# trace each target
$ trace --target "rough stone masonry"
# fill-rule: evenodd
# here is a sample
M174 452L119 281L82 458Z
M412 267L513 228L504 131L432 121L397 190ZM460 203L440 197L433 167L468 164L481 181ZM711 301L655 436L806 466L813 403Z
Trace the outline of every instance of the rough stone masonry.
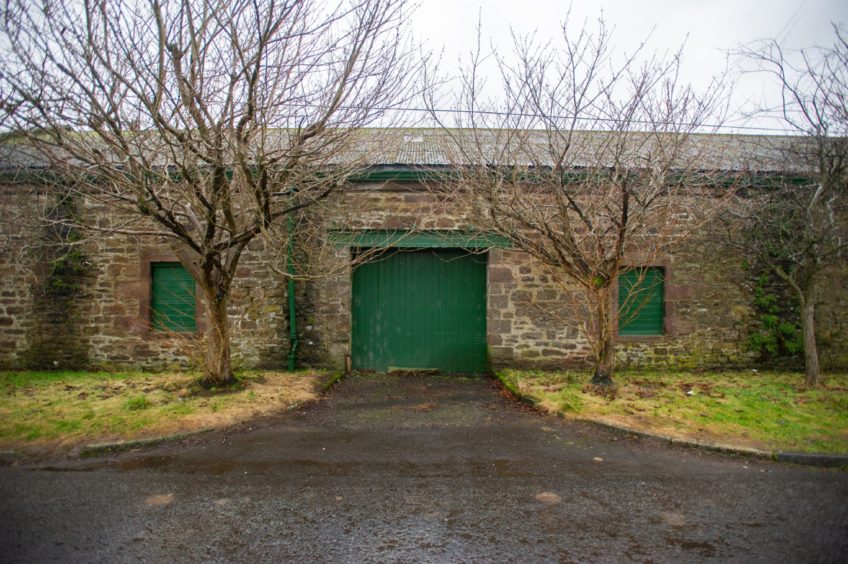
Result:
M190 365L204 326L202 308L198 307L198 333L175 334L150 330L150 262L176 259L167 246L154 240L113 234L100 236L80 246L77 267L62 283L73 285L73 299L59 305L44 288L57 283L56 273L38 247L45 235L28 218L36 217L49 195L38 185L8 183L0 185L4 221L0 222L0 367L9 368L48 367L159 368ZM665 269L665 308L664 335L653 337L619 337L619 360L625 366L692 368L749 366L755 359L744 343L753 317L751 284L739 258L721 250L707 230L654 262ZM321 206L328 215L325 232L299 244L319 249L311 273L323 273L296 284L300 363L308 365L342 367L350 350L351 318L351 248L333 244L326 235L333 230L463 230L468 218L440 194L416 183L383 182L352 184ZM591 352L582 327L587 314L576 289L524 253L495 247L488 251L487 310L487 339L492 366L573 367L583 365ZM284 367L289 347L287 299L283 255L270 241L255 240L240 261L230 308L235 363L244 367ZM827 368L848 367L848 274L835 272L820 309L819 326L823 363ZM80 211L104 221L117 221L108 208L85 204Z

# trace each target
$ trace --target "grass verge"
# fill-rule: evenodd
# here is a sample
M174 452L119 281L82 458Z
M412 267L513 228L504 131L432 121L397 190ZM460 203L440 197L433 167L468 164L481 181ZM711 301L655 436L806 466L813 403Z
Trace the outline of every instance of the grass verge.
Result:
M497 375L510 391L533 402L543 410L570 418L594 420L676 438L714 442L773 451L822 452L848 454L848 374L831 374L824 389L802 390L803 375L795 373L760 372L750 371L690 373L668 372L621 372L616 375L617 389L612 393L602 393L587 384L590 374L580 371L550 372L507 369Z
M238 383L231 388L206 390L197 385L198 373L110 373L72 372L0 372L0 448L34 449L71 447L84 443L136 439L226 426L242 422L257 416L267 415L316 398L335 375L327 372L303 372L289 373L254 371L241 374Z

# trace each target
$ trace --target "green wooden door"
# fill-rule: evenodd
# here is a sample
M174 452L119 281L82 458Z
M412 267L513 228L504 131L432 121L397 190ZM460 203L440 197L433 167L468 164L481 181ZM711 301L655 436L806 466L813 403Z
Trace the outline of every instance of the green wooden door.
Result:
M380 255L376 260L357 266L353 274L352 317L352 360L354 368L385 371L391 368L434 368L448 372L481 372L486 370L486 254L473 254L457 249L391 250Z

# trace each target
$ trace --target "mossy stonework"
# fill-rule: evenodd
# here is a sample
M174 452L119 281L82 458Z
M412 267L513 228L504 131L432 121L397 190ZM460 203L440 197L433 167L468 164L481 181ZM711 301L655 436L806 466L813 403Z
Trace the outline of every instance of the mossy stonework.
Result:
M19 184L0 185L4 218L0 227L0 365L7 368L31 366L40 346L51 345L50 363L116 367L162 368L189 364L189 351L205 327L202 308L198 307L197 334L171 334L151 330L149 316L150 262L176 259L165 242L114 234L97 237L74 249L84 268L73 272L73 307L68 309L68 323L45 324L38 321L46 262L26 251L43 233L14 218L36 216L46 202L42 189ZM711 233L702 232L654 262L665 270L663 335L639 337L619 336L617 350L620 365L631 367L707 368L749 366L758 358L746 343L757 314L750 277L742 268L743 260L722 250ZM298 357L301 365L343 367L350 352L351 324L351 250L325 235L332 230L467 230L469 218L443 195L414 183L381 182L354 184L322 204L327 232L300 245L323 247L310 271L327 274L296 283ZM588 313L578 290L523 253L503 248L488 250L487 283L487 345L492 368L512 366L564 368L584 365L592 353L582 325ZM260 238L252 243L243 255L233 287L229 309L234 361L242 367L282 368L289 350L288 319L284 254ZM827 368L848 367L848 272L835 272L828 290L822 292L819 324L823 362ZM101 206L80 203L77 212L97 218L101 225L124 220Z
M33 347L28 341L32 336L30 328L34 323L33 311L35 304L33 288L38 285L37 267L29 250L42 235L40 230L22 219L30 217L43 207L45 200L43 192L16 185L0 185L0 211L2 219L0 223L0 367L25 367L25 350Z
M53 323L44 323L41 319L44 285L57 277L48 275L50 267L32 248L43 236L41 228L31 228L26 220L39 217L46 200L43 190L31 185L7 184L0 186L3 214L0 224L0 366L7 368L33 367L41 356L51 359L48 368L72 368L83 362L90 367L108 368L131 367L158 369L188 366L205 327L203 308L198 305L197 333L171 333L152 330L149 315L150 263L156 261L177 261L176 257L165 243L151 239L112 234L94 236L75 249L78 256L84 256L84 272L76 276L71 315L61 322L52 310ZM233 289L230 314L236 364L243 367L284 367L288 347L285 284L273 271L271 261L279 259L276 254L264 253L261 241L255 241L244 253ZM99 225L118 224L126 219L103 207L90 204L80 204L79 213L96 218ZM55 256L60 245L48 252Z
M87 337L81 330L81 326L86 324L79 306L85 301L89 261L87 257L78 244L82 238L80 232L63 224L78 214L78 201L64 197L47 199L48 218L53 221L43 228L40 238L21 250L29 254L37 266L35 270L35 281L31 288L32 304L31 319L26 331L26 347L21 356L23 366L37 370L61 368L66 369L80 369L89 365Z

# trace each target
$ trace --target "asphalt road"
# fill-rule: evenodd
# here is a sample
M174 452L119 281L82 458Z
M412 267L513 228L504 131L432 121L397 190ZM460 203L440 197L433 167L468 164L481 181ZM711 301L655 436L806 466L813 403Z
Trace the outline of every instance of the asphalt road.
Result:
M265 562L301 561L376 562L571 561L758 561L763 562L848 561L848 473L750 460L678 448L533 413L502 395L492 380L378 376L348 378L335 387L322 402L244 430L208 435L194 441L112 458L47 466L0 468L0 556L3 561L59 562L172 561Z

